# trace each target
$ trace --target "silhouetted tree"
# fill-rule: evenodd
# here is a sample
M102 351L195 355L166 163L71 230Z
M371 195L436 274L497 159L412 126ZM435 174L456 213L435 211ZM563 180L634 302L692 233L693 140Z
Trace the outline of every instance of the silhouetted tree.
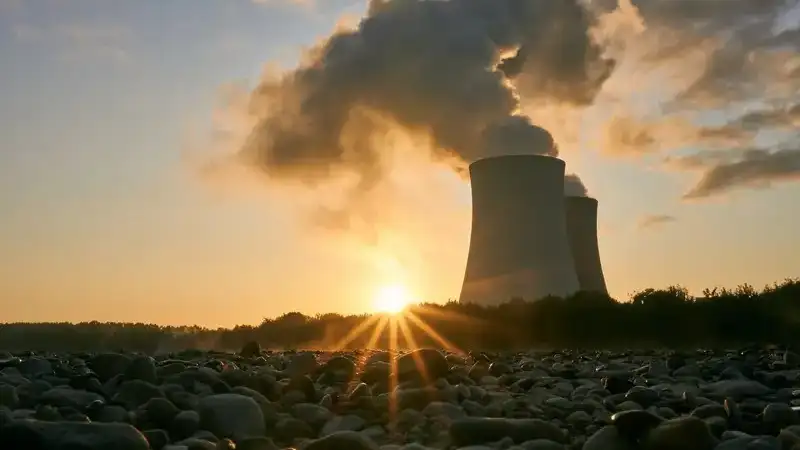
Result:
M255 341L265 348L311 348L330 349L375 347L386 348L391 344L391 329L395 328L400 346L455 347L464 350L518 349L536 347L600 348L605 347L637 347L730 346L747 343L800 345L800 281L791 279L765 287L761 292L746 284L731 289L717 288L704 290L701 296L694 299L684 287L674 286L663 289L647 289L633 294L629 302L619 302L602 294L582 292L567 298L549 297L530 302L515 298L502 305L486 307L450 301L444 304L423 304L410 307L404 319L374 318L360 334L350 335L371 317L367 315L318 314L310 318L298 312L290 312L274 319L264 318L258 326L242 325L229 329L208 329L196 326L166 327L141 323L13 323L0 325L0 351L115 351L121 349L149 353L175 352L186 348L236 351L247 342ZM412 339L404 338L405 329L410 331Z

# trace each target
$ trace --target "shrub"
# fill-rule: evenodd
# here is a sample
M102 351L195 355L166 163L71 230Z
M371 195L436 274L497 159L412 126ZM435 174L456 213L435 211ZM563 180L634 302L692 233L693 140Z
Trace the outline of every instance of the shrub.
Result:
M329 349L386 348L391 346L393 328L400 348L428 346L467 350L486 350L567 347L571 348L733 346L746 343L781 344L800 344L800 280L787 280L757 291L747 284L734 289L706 289L700 297L691 297L685 288L649 289L634 293L629 302L620 302L604 295L582 292L567 298L550 297L530 302L514 299L502 305L489 307L453 302L442 304L422 304L409 307L405 314L395 317L376 315L345 316L337 314L318 314L311 317L292 311L275 319L265 319L257 326L238 326L232 329L209 329L193 326L174 327L139 323L14 323L0 325L0 348L9 351L113 351L122 349L150 353L163 353L193 348L198 349L236 351L247 342L254 341L269 349Z

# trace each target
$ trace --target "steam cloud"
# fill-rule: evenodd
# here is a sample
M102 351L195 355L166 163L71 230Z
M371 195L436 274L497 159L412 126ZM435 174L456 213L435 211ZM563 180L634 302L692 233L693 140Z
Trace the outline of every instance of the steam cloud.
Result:
M247 110L254 123L238 157L274 180L298 180L315 185L349 174L357 178L346 200L356 205L385 178L388 167L386 150L393 129L425 140L434 157L451 163L458 169L477 159L500 154L528 153L554 155L587 143L584 128L594 127L605 154L639 155L696 148L696 154L665 158L674 167L700 169L699 182L685 196L694 199L720 194L739 185L758 185L798 177L797 151L784 149L786 142L796 138L800 116L800 0L370 0L367 14L354 29L338 30L310 51L296 69L265 79L249 94ZM764 132L780 133L776 147L757 145ZM579 179L566 179L568 191L587 194ZM579 122L581 130L569 128Z
M574 174L566 174L564 182L564 186L565 196L574 197L588 197L588 190L578 175Z
M259 116L241 156L273 178L297 178L314 183L344 171L358 174L363 189L369 189L382 175L382 139L393 126L431 139L435 153L468 163L482 157L512 153L557 155L557 149L550 134L521 113L521 91L526 93L525 101L550 101L578 106L590 105L614 65L602 56L600 47L591 39L592 16L580 4L580 0L469 0L431 1L372 0L367 15L354 30L339 31L320 44L298 68L275 79L266 80L252 93L251 108Z

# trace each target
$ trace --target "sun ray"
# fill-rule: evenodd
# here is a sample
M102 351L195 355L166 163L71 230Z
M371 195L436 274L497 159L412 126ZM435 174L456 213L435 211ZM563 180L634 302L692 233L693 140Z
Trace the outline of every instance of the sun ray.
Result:
M380 338L387 326L388 322L388 318L384 317L380 317L380 318L375 325L369 338L366 344L365 348L369 350L374 349L378 347L378 342ZM362 358L360 358L357 364L357 372L362 372L365 366L369 356L366 355Z
M332 351L340 351L347 345L363 333L369 326L373 324L379 320L379 316L374 315L365 319L357 326L345 335L342 339L335 343L332 347Z
M442 347L450 351L461 354L466 353L454 344L442 336L416 315L412 312L406 311L404 317L408 318L413 323L432 338Z
M372 349L376 348L379 339L386 327L389 319L385 317L381 317L376 324L368 341L366 345L366 349Z
M413 311L421 318L427 316L443 319L449 322L457 322L467 324L471 324L477 322L475 319L458 312L452 311L445 309L427 306L425 305L419 305L412 308Z
M389 416L390 420L394 420L397 416L398 403L395 390L398 384L397 367L397 362L396 358L397 350L397 321L389 319L389 337L390 359L389 397Z
M419 348L408 325L403 316L396 318L401 332L409 344L409 347L413 350ZM425 385L430 384L430 378L426 367L421 357L418 353L414 352L413 351L412 356L419 372L422 376Z

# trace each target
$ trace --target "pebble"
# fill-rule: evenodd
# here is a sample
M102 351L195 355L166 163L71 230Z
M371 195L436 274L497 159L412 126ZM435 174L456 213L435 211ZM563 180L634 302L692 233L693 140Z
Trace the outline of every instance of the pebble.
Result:
M800 448L800 369L784 362L798 358L773 349L738 351L714 350L678 351L539 351L508 353L446 352L428 348L407 352L366 351L329 353L305 351L268 352L252 341L236 353L190 351L158 356L122 353L82 354L4 354L0 368L0 450L120 449L125 450L426 450L430 449L475 450L775 450Z

